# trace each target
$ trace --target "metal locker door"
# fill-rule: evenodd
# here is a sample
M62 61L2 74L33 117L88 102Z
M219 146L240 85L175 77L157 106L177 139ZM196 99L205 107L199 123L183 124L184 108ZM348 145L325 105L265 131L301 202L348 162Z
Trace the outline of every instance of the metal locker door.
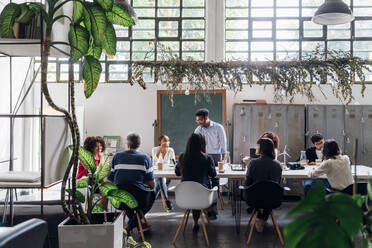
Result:
M279 136L280 142L279 152L283 151L284 147L287 143L287 108L288 105L283 105L275 104L273 105L267 105L269 106L268 127L269 127L267 131L270 131L275 133ZM282 161L282 158L279 159Z
M372 166L372 106L363 106L363 115L361 120L362 130L362 138L361 143L362 147L361 148L362 156L359 160L358 158L359 164L367 165L368 166Z
M360 147L361 141L360 143L361 133L361 124L362 110L362 106L358 106L352 105L354 106L346 106L345 109L345 135L344 154L348 155L352 161L353 159L353 149L356 137L359 141L358 158L358 162L360 159L362 154L361 151ZM355 163L355 161L352 162Z
M240 157L242 153L244 156L249 155L249 151L250 145L249 138L251 127L251 106L247 104L234 104L234 112L233 135L233 163L240 163Z
M251 134L250 138L251 148L256 147L256 143L258 138L262 133L267 132L269 127L268 124L269 110L269 106L267 105L252 105L252 119Z
M308 105L307 108L307 130L306 134L307 138L307 146L309 147L312 145L311 140L311 136L317 133L321 133L324 137L326 133L326 125L325 110L326 106L324 105Z
M300 152L305 148L305 106L303 105L289 105L287 110L288 124L287 129L288 127L287 144L288 148L288 152L291 157L287 161L293 161L297 160L300 156Z
M326 108L326 131L324 134L325 139L335 139L337 142L341 150L345 149L344 148L344 132L345 128L344 126L345 114L345 110L343 105L327 105Z

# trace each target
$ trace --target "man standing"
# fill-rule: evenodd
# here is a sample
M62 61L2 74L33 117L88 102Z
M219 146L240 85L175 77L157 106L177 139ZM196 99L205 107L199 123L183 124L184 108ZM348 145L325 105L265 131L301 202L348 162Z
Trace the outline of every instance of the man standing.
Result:
M227 149L226 138L226 134L224 129L222 125L209 119L209 113L208 109L199 109L196 113L196 121L199 126L195 129L194 133L198 133L204 136L206 141L206 153L212 156L216 167L219 161L224 160L226 153ZM213 207L213 210L208 213L210 219L216 219L217 212L216 203ZM212 187L219 186L219 180L220 179L216 178L212 180Z
M126 137L128 150L116 153L111 161L112 171L107 180L112 181L120 188L132 194L136 199L140 208L143 212L144 215L150 210L154 202L155 198L154 188L155 184L151 159L148 155L137 151L141 143L141 137L135 133L131 133ZM125 209L129 220L127 230L130 231L135 227L137 227L137 221L133 209ZM144 229L148 229L149 227L144 226ZM123 204L120 209L124 208Z

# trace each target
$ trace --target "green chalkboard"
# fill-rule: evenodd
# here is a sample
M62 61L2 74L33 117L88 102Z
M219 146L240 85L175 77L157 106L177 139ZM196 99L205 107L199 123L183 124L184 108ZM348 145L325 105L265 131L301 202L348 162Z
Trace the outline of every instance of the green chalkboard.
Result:
M204 93L209 96L206 98L204 94L199 95L199 101L195 102L195 93L191 91L189 95L185 95L183 91L178 91L174 93L173 98L173 106L172 106L168 91L158 91L158 116L157 138L162 134L169 136L171 143L171 147L175 149L176 156L183 152L185 148L187 140L194 131L197 126L195 115L196 111L201 108L207 108L209 111L209 116L211 120L222 124L226 127L226 90L216 90Z

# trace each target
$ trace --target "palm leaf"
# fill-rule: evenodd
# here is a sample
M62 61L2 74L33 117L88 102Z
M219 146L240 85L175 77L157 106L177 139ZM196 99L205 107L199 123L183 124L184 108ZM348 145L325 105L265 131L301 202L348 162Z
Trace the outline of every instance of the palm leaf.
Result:
M116 53L117 40L115 30L112 23L108 23L106 31L103 42L103 51L109 58L113 58Z
M83 18L84 8L81 2L79 1L73 1L73 11L72 20L75 24L80 22Z
M92 56L91 55L87 55L84 60L83 69L84 92L87 99L88 98L93 94L93 93L98 85L99 80L102 69L100 62Z
M129 13L119 6L120 5L114 4L112 10L107 12L106 13L107 19L113 24L117 24L125 27L129 26L133 26L135 24L134 20Z
M82 178L84 179L79 179L81 180L77 181L76 186L78 188L84 188L88 187L89 183L88 178Z
M92 56L96 59L99 60L101 57L102 51L102 47L96 46L92 43L89 48L87 55L91 55Z
M83 27L79 25L70 24L70 29L68 34L69 42L71 45L71 51L72 55L71 58L72 62L76 62L77 61L87 53L89 48L89 40L90 36L86 28Z
M8 3L4 8L0 15L0 37L3 38L15 38L14 32L13 31L13 27L15 20L21 13L21 8L18 4L12 3Z
M83 203L85 202L85 198L84 196L80 191L76 190L75 193L75 200L76 198L79 202ZM72 190L70 189L66 189L66 193L67 191L70 195L71 197L72 195Z
M94 44L97 46L102 46L103 41L105 32L106 32L107 23L107 19L104 10L97 4L86 3L86 10L85 14L84 19L88 19L86 25L87 29L91 31L93 38Z
M110 11L112 9L113 5L113 0L93 0L96 2L106 11Z
M105 182L99 186L99 188L101 192L103 195L103 196L107 197L110 190L115 190L119 188L114 184L110 182Z

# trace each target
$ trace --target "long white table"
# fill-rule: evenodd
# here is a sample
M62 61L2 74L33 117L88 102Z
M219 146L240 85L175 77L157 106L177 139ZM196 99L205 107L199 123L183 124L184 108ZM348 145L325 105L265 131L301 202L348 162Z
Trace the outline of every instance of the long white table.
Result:
M284 170L282 173L282 177L288 179L307 180L312 179L308 175L310 170L316 169L316 166L305 166L305 169L301 170ZM237 171L231 170L231 166L226 163L224 167L225 171L222 173L217 171L217 178L226 178L238 180L245 180L246 171ZM366 180L372 177L372 168L367 166L361 165L357 165L356 170L357 180ZM164 177L170 179L179 179L181 178L176 176L174 171L174 167L168 167L162 170L154 169L154 177ZM355 166L351 166L352 173L354 177Z

